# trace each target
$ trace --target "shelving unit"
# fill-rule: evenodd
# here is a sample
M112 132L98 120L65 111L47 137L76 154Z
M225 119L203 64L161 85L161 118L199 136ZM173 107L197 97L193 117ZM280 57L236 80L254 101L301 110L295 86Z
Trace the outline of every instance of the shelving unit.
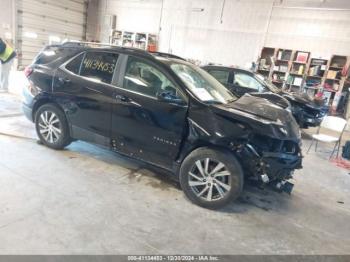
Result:
M327 70L328 61L327 59L317 58L311 58L308 66L307 73L305 78L305 82L304 89L306 89L307 93L311 95L315 95L315 94L320 88L323 83L325 76L326 68Z
M145 33L137 32L123 31L117 30L113 30L110 37L110 43L113 44L120 46L131 47L137 48L150 51L157 51L157 36L154 34Z
M289 49L277 49L276 53L276 57L274 60L274 64L272 72L272 81L277 87L282 88L286 79L287 74L290 68L292 56L293 51Z
M133 47L133 46L135 39L135 33L131 32L125 32L127 31L123 32L123 34L122 45L128 47Z
M121 46L122 45L123 33L122 31L113 30L112 33L111 37L110 38L110 43Z
M306 92L312 96L321 91L328 100L328 104L331 109L337 108L339 97L342 92L345 83L349 83L349 78L350 57L338 55L334 55L328 59L311 57L311 53L307 51L294 50L269 47L264 47L258 60L257 72L265 77L278 87L293 92Z
M325 73L325 78L323 84L323 88L324 86L323 92L326 97L329 97L329 104L334 112L338 105L340 96L346 79L346 73L344 69L349 67L350 60L348 57L344 56L337 55L333 55L330 60L327 69Z
M265 77L270 78L271 74L271 71L273 63L273 58L275 57L276 49L274 48L269 47L265 47L263 48L258 61L258 67L257 71L262 75Z
M304 83L304 77L307 71L307 67L309 62L310 56L310 52L301 51L297 51L293 52L293 59L292 63L290 67L287 83L289 84L289 90L292 91L301 91L302 87Z

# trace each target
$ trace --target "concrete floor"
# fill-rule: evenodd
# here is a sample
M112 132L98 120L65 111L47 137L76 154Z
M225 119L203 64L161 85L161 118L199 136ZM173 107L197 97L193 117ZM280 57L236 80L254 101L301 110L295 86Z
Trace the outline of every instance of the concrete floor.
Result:
M63 151L54 151L36 143L33 125L20 115L19 102L16 97L0 94L0 254L350 254L350 172L335 166L328 161L325 147L320 146L320 152L312 153L304 157L304 169L297 171L295 175L295 188L291 196L250 187L246 187L244 194L239 200L222 210L212 211L195 206L186 199L177 184L158 172L152 171L144 164L127 159L111 152L83 142L75 142ZM310 141L304 141L306 147Z

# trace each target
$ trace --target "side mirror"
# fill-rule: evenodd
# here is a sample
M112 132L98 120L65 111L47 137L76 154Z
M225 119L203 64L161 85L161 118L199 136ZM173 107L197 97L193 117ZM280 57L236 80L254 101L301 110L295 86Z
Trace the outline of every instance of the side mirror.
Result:
M186 104L185 103L182 99L177 96L172 93L174 92L168 91L162 91L157 94L157 98L159 101L171 103L182 105Z

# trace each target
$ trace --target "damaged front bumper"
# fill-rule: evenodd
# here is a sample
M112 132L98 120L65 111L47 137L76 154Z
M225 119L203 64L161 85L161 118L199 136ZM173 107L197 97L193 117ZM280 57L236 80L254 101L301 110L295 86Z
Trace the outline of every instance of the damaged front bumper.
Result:
M299 169L302 168L302 156L299 143L294 143L294 147L291 152L273 151L265 151L259 150L256 146L247 143L243 147L238 154L243 164L243 167L247 174L249 178L260 181L265 184L269 183L273 181L278 182L287 180L291 178L293 174L295 169ZM289 140L288 143L292 143ZM282 145L280 148L284 148Z
M292 175L295 169L298 169L302 168L302 158L301 154L294 155L282 153L268 152L264 152L259 161L266 167L262 171L268 176L270 181L275 180L284 180L292 178Z

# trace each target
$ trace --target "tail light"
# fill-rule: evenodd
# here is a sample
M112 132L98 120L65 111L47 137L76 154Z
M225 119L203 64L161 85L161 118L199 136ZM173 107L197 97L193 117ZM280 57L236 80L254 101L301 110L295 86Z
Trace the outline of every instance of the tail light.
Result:
M27 78L33 73L33 69L29 66L28 66L24 69L24 73Z

